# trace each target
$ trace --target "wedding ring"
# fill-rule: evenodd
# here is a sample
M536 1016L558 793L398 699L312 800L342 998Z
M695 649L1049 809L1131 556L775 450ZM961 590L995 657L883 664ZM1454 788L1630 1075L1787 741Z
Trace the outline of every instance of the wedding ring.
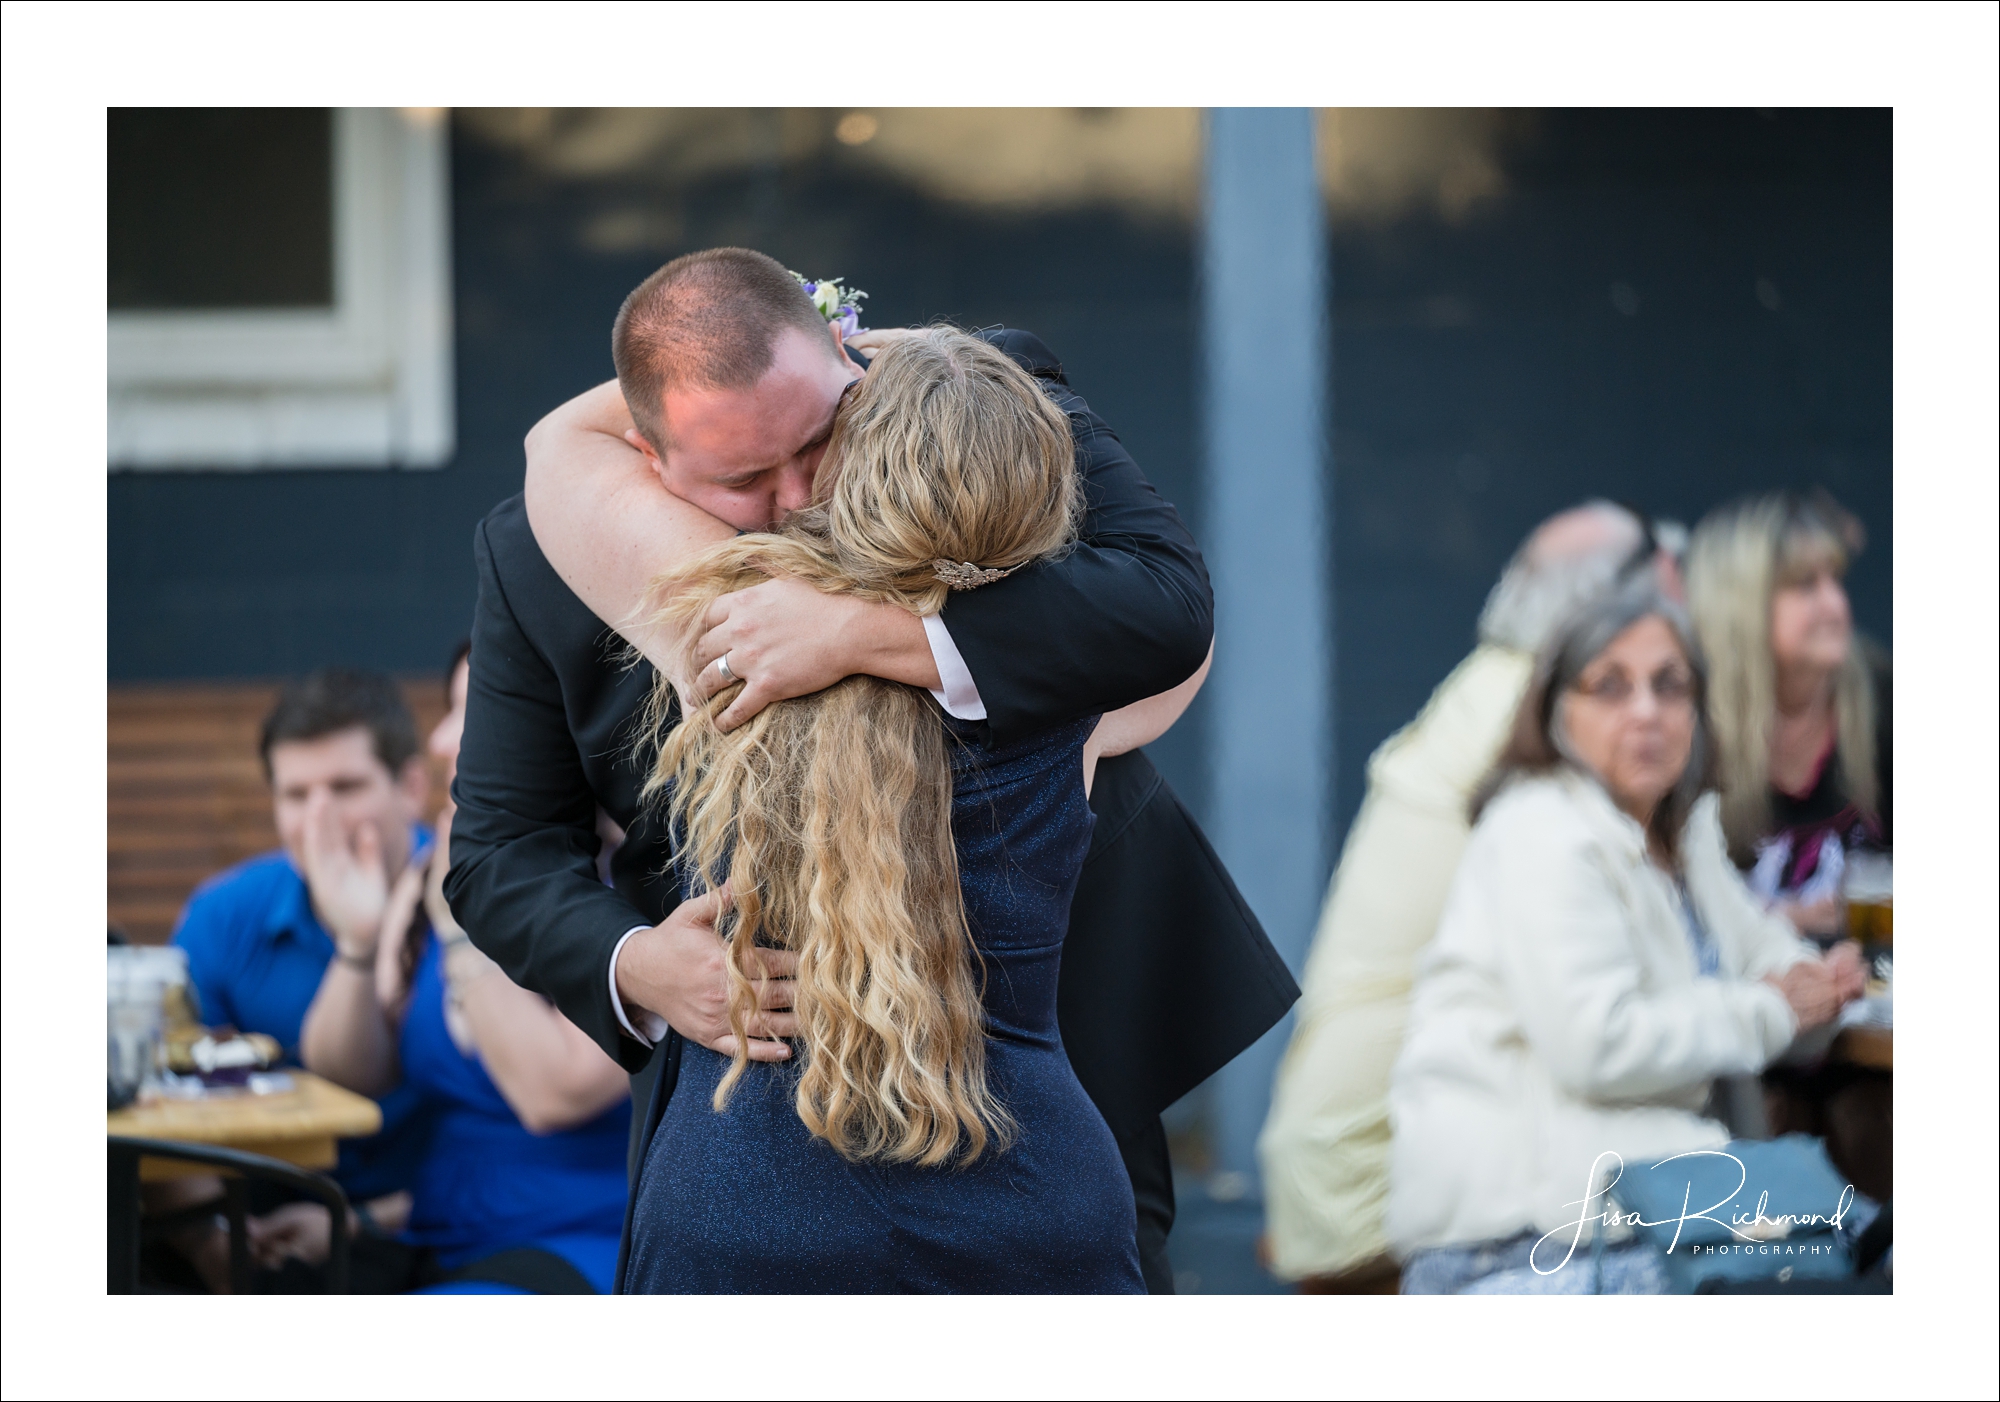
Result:
M735 674L730 666L727 653L717 657L716 665L724 686L733 684L741 679Z

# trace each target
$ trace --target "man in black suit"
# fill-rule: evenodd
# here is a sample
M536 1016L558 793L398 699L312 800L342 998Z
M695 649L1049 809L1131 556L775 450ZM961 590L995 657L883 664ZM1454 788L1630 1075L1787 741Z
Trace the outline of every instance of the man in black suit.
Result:
M617 403L606 386L554 414L530 436L529 493L496 506L474 537L480 579L447 898L476 943L523 985L540 991L634 1074L633 1168L677 1071L679 1038L730 1052L721 955L709 902L679 904L657 815L638 801L645 774L632 752L633 724L654 682L650 665L626 666L621 641L590 607L594 585L557 574L530 519L538 453L568 452L577 405L603 418ZM1002 329L982 334L1043 382L1074 426L1087 507L1080 545L1065 557L957 595L935 621L776 580L722 601L702 645L704 690L739 676L748 684L722 720L738 723L762 706L862 672L929 688L954 715L983 721L996 744L1169 690L1198 670L1211 640L1212 598L1199 553L1173 508L1155 493L1110 430L1069 387L1060 364L1032 334ZM1063 1041L1081 1081L1115 1133L1134 1185L1141 1263L1151 1290L1172 1290L1164 1247L1175 1209L1161 1112L1281 1018L1298 990L1197 827L1141 752L1100 762L1090 802L1098 821L1072 910L1058 1001ZM713 250L668 264L628 297L613 336L628 442L644 459L634 509L679 511L691 549L725 528L688 513L688 502L737 529L762 529L805 502L844 389L863 372L782 267L748 250ZM596 875L598 808L628 830L605 887ZM761 1031L780 1040L792 1029L784 994L771 998ZM790 1054L783 1040L755 1041L749 1053L762 1060ZM606 439L631 477L638 456Z

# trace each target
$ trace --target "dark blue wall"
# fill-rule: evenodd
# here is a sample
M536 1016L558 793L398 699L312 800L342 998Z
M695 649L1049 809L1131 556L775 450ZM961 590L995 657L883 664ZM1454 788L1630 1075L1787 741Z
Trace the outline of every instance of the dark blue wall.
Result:
M1590 493L1625 497L1691 522L1720 499L1774 485L1824 483L1861 515L1874 539L1851 579L1863 626L1889 639L1890 249L1889 119L1887 113L1561 112L1522 115L1502 151L1505 190L1455 223L1432 214L1332 227L1335 610L1341 819L1353 812L1366 753L1409 715L1467 647L1483 593L1520 536L1541 516ZM998 217L822 159L682 182L642 170L586 180L553 177L459 125L453 140L459 454L444 470L122 473L110 477L109 669L112 679L270 676L337 659L408 671L437 668L468 625L474 592L469 543L477 517L520 485L520 437L549 406L610 375L608 325L624 292L666 257L716 243L749 243L808 273L843 275L872 292L871 320L1017 324L1040 332L1153 477L1199 527L1192 230L1106 211ZM638 205L677 231L671 242L630 255L595 252L582 233L594 212ZM1156 748L1162 765L1199 808L1205 789L1200 710ZM1614 281L1638 294L1636 316L1612 306ZM1756 299L1759 278L1779 290L1779 311Z
M1381 226L1336 222L1333 235L1335 547L1340 826L1357 808L1367 753L1410 716L1471 643L1478 606L1512 549L1539 518L1592 494L1621 498L1692 525L1712 506L1746 492L1821 483L1861 516L1872 541L1849 578L1860 626L1890 642L1891 376L1891 179L1888 112L1563 111L1529 114L1502 149L1506 192L1455 224L1430 213ZM1614 283L1637 295L1636 315L1613 305ZM1776 291L1777 311L1758 300L1760 279Z

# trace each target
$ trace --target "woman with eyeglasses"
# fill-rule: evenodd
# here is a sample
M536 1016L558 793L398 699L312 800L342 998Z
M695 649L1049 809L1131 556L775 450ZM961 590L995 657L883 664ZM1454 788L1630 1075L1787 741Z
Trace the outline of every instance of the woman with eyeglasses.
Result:
M1668 1286L1656 1255L1634 1241L1565 1255L1587 1198L1603 1189L1600 1155L1610 1150L1628 1165L1727 1143L1728 1131L1703 1113L1714 1077L1757 1072L1803 1030L1828 1023L1864 981L1851 949L1823 959L1755 901L1728 859L1718 819L1702 657L1684 612L1639 579L1574 613L1544 648L1505 749L1472 803L1475 825L1434 941L1419 960L1408 1034L1389 1095L1393 1136L1387 1233L1403 1264L1404 1293L1657 1293Z

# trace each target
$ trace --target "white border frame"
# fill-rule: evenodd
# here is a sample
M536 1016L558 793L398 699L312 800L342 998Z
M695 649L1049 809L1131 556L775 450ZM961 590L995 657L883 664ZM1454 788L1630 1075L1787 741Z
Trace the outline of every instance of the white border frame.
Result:
M331 311L114 312L108 316L108 458L110 469L253 469L308 466L437 467L451 459L455 445L451 288L448 124L441 108L335 108L333 122L335 306Z
M4 575L4 923L4 1172L22 1198L5 1231L0 1387L9 1395L145 1395L160 1390L158 1358L242 1322L197 1359L208 1391L249 1397L278 1384L301 1396L423 1395L701 1397L743 1387L746 1364L828 1396L934 1396L943 1378L969 1397L1596 1397L1608 1384L1637 1396L1994 1396L1996 1275L1976 1221L1995 1191L1995 939L1996 720L1996 506L2000 135L1995 7L1920 5L1161 5L1134 26L1130 6L1067 5L1058 44L1019 7L934 6L916 26L895 6L755 11L750 22L806 33L829 15L867 68L827 61L827 45L746 43L744 9L718 5L486 7L473 25L451 5L228 7L198 2L172 6L7 5L0 15L4 411L0 570ZM968 54L1020 104L1171 105L1896 105L1896 608L1900 905L1937 935L1906 955L1909 1075L1898 1089L1898 1183L1919 1227L1901 1234L1895 1297L1743 1297L1724 1311L1677 1299L1283 1297L824 1299L787 1313L782 1337L748 1346L738 1301L434 1298L420 1317L393 1299L327 1298L311 1307L327 1329L371 1345L306 1351L283 1301L103 1296L97 1180L88 1165L51 1174L51 1148L96 1142L95 1061L61 1054L99 1009L92 907L104 876L103 710L90 705L105 646L105 480L96 475L102 429L104 114L107 103L599 103L639 56L685 105L850 105L864 80L872 102L947 106L967 99ZM1013 1340L967 1367L967 1338ZM579 1369L576 1339L604 1341Z

